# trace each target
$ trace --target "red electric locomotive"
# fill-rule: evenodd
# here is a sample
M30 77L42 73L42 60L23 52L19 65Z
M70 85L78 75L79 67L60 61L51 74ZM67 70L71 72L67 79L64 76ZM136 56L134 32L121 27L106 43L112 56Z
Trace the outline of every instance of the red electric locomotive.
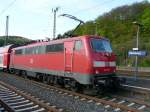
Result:
M116 73L115 75L116 69L116 59L115 55L112 51L111 46L109 41L105 38L94 36L82 36L78 37L70 38L65 39L55 40L47 42L40 42L20 47L14 48L11 53L10 70L12 71L16 71L23 74L25 76L30 76L35 77L41 79L45 82L53 84L57 83L61 85L69 85L73 88L79 88L84 85L85 86L90 86L95 87L100 85L103 83L106 85L112 85L116 84L117 80Z

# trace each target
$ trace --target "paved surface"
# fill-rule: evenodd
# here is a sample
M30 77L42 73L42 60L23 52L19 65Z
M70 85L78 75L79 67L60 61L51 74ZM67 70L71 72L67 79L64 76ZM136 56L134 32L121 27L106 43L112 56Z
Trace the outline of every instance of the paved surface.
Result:
M150 90L150 79L142 78L137 78L135 81L135 77L125 76L120 76L120 78L126 78L126 83L125 84L133 86L136 86L145 88L149 88ZM134 76L134 75L133 74L133 76Z
M118 70L131 71L135 71L135 67L125 67L127 66L122 67L118 66L117 69ZM143 72L150 72L150 67L138 67L138 71Z

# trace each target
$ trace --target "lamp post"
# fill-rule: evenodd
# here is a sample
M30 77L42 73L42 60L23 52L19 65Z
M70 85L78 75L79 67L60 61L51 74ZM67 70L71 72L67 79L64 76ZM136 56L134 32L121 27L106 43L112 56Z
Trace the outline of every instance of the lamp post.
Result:
M98 23L96 21L92 23L96 24L95 25L95 35L98 35L98 30L97 32L98 28Z
M132 49L138 51L139 49L139 38L140 26L142 26L142 24L141 24L136 21L134 21L133 24L135 24L137 27L136 42L136 48ZM138 70L138 56L135 56L135 82L137 80Z

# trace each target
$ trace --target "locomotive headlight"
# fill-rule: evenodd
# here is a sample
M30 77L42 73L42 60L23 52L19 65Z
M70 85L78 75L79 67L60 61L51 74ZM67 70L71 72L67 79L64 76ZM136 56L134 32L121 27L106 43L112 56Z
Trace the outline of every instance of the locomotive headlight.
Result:
M95 74L99 74L99 71L97 70L96 69Z
M116 72L116 69L114 69L114 72Z
M93 67L105 67L105 62L103 61L93 61Z

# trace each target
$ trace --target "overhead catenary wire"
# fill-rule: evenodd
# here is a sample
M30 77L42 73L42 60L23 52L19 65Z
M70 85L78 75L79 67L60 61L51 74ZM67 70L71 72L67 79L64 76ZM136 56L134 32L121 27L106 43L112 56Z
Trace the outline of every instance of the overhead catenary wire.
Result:
M110 1L110 0L106 1L105 1L101 3L94 6L83 9L73 12L72 14L76 14L89 10L93 10L99 7L100 6L113 2L113 0Z
M7 4L9 5L5 7L0 13L0 15L1 15L7 11L17 0L13 0L10 4Z

